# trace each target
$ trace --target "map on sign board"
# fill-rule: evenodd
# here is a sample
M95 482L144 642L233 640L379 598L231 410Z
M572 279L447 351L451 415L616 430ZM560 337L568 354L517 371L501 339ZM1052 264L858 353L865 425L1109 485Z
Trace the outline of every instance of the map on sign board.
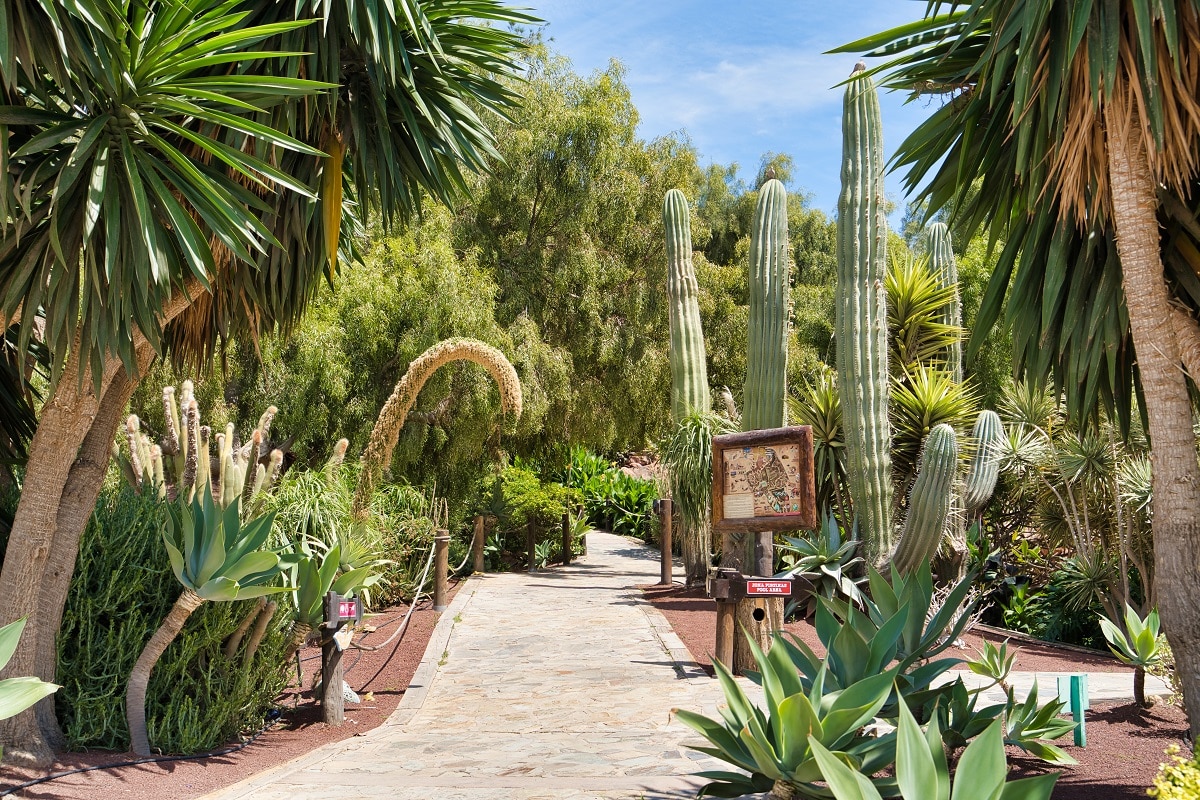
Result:
M799 467L800 445L795 443L782 443L768 446L731 447L723 450L723 499L724 517L728 519L793 515L801 513L801 491Z

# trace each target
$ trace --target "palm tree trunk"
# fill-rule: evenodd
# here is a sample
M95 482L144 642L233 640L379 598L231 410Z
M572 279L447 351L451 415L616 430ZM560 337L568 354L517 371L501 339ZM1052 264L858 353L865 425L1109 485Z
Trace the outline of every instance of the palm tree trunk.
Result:
M685 586L690 587L703 584L706 580L709 563L709 553L711 549L711 536L709 527L703 523L694 526L686 522L680 516L679 524L681 547L685 576Z
M1165 629L1174 652L1187 707L1200 710L1200 597L1195 578L1195 565L1200 562L1200 522L1196 519L1200 503L1200 474L1188 391L1180 360L1180 350L1172 327L1170 302L1161 259L1155 186L1144 147L1145 134L1135 105L1115 91L1113 101L1104 104L1112 210L1126 302L1148 418L1153 476L1153 536L1157 590ZM1200 712L1190 714L1191 737L1200 736Z
M126 711L131 740L131 750L139 756L151 755L146 719L146 691L153 670L164 651L177 636L192 613L205 601L190 589L185 588L164 621L150 638L131 671L126 696Z
M1134 700L1137 707L1142 708L1148 708L1149 704L1146 702L1145 691L1145 669L1139 666L1135 668L1133 688Z

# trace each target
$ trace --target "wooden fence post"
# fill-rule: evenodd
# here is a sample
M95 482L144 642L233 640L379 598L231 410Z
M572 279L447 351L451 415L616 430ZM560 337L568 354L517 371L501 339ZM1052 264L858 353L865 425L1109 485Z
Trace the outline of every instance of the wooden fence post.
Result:
M484 546L485 546L484 523L484 518L481 514L475 517L474 534L472 545L474 564L474 572L479 573L485 573L485 569Z
M673 501L669 498L658 499L660 523L660 545L661 555L660 584L666 586L673 586L672 531Z
M564 512L561 519L562 529L562 554L561 561L564 566L569 565L571 560L573 544L571 534L571 520L569 512Z
M450 538L448 530L438 529L434 541L435 564L434 611L439 612L444 611L447 606L448 582L448 545Z
M534 524L530 521L527 525L527 551L528 571L531 573L536 571L536 538Z

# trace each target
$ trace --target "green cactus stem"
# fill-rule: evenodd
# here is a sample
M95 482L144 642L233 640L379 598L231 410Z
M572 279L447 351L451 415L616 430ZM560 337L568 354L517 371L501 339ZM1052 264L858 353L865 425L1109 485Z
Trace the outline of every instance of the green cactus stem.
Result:
M955 431L949 425L939 424L929 432L923 447L919 471L911 491L903 535L892 559L893 565L903 574L908 574L935 556L941 543L948 522L958 469L958 449Z
M672 380L672 420L677 423L693 412L708 413L711 409L711 397L707 379L705 343L702 332L698 299L698 288L693 268L688 201L680 190L672 189L666 195L663 212L668 268L670 347L669 355Z
M786 190L778 180L770 179L760 188L751 230L749 328L746 377L743 398L742 427L747 431L781 427L785 425L785 384L787 353L787 329L789 309L789 283L787 205Z
M927 246L930 257L930 269L937 278L941 287L954 289L949 302L941 308L941 323L961 329L962 325L961 302L959 289L957 268L950 234L946 224L939 222L933 222L926 229ZM949 347L946 356L946 367L957 383L961 383L963 379L962 352L962 343L960 339Z
M889 385L886 302L883 287L887 264L887 228L883 178L884 162L878 95L871 79L863 77L848 82L844 97L842 179L837 225L838 261L835 316L836 353L850 493L859 530L869 562L880 564L893 550L895 537L892 519L891 431L888 416ZM866 70L862 63L856 65L852 78Z
M991 497L997 482L999 471L999 453L1003 435L1003 429L1000 418L994 411L984 410L979 414L972 430L972 437L976 445L965 479L964 504L967 514L973 516L981 510Z

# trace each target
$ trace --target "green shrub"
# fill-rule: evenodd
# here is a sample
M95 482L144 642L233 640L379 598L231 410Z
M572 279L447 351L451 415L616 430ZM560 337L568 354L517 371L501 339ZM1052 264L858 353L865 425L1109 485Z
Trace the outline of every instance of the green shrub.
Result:
M160 537L166 510L155 498L138 496L125 486L104 491L84 533L59 636L57 712L70 749L94 748L124 750L130 745L123 702L129 674L139 654L180 593ZM231 661L222 654L223 641L254 606L254 600L232 603L207 603L193 614L179 638L168 648L156 667L147 693L147 716L151 739L166 752L195 753L215 748L242 731L259 727L288 678L281 666L286 615L281 609L275 616L249 668L244 667L241 657Z
M528 530L532 527L535 537L535 543L543 547L543 553L553 560L557 552L555 548L561 539L562 516L581 504L580 492L557 483L543 483L534 470L521 466L508 466L480 483L477 504L480 512L496 518L496 528L489 540L492 549L514 554L514 561L522 563L527 547ZM545 543L556 543L554 548Z
M1155 778L1152 786L1148 791L1148 795L1163 800L1194 800L1200 796L1200 761L1194 753L1189 759L1181 755L1181 748L1176 744L1171 744L1164 753L1170 758L1169 763L1161 764L1159 773Z

